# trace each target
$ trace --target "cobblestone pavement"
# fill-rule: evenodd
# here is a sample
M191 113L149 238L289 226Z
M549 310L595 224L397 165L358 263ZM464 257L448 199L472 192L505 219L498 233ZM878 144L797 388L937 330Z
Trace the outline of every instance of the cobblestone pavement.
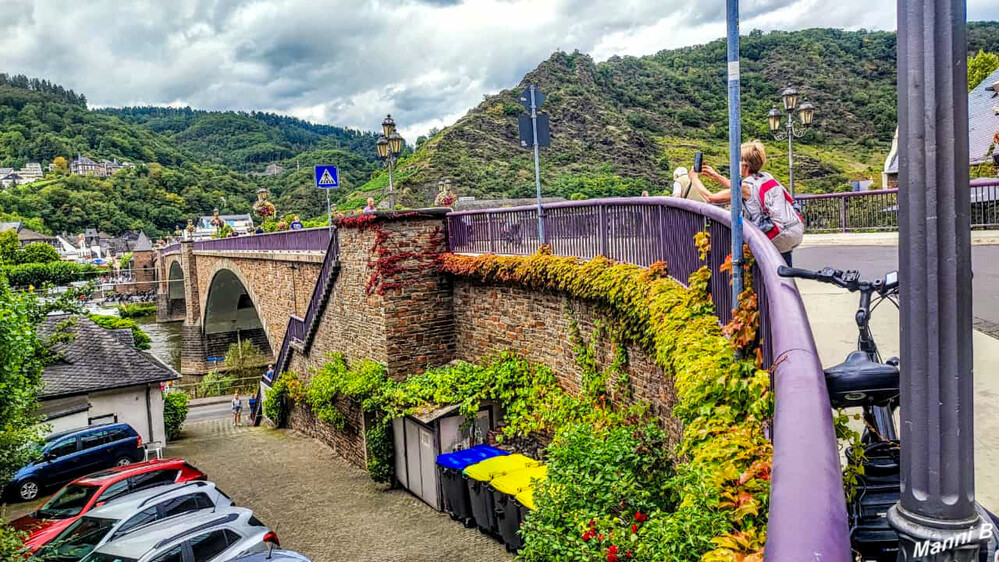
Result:
M293 431L246 427L233 428L229 418L185 424L185 437L166 448L167 455L184 457L201 469L239 505L251 508L262 521L276 531L283 546L302 552L318 562L361 561L395 562L450 561L508 561L512 559L500 543L464 526L437 512L407 492L386 489L374 483L363 470L349 464L320 442Z

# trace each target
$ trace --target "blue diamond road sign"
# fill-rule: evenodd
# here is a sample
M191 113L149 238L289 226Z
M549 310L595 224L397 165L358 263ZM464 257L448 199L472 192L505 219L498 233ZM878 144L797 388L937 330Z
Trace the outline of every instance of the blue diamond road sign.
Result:
M337 167L333 165L315 165L315 173L316 187L322 189L339 188Z

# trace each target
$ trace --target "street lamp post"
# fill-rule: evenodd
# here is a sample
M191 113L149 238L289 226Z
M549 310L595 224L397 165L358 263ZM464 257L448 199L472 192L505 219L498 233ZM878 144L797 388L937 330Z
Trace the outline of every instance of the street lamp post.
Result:
M395 199L393 173L394 164L401 152L403 144L403 138L396 130L396 125L390 114L382 123L383 133L376 142L376 146L379 157L386 162L389 173L389 188L390 210L395 211Z
M793 170L793 139L802 137L811 125L814 116L815 108L810 102L798 103L800 95L795 88L788 86L781 94L784 111L787 115L785 130L781 133L781 112L775 105L767 115L770 132L777 141L788 140L789 171L789 183L788 187L791 195L795 194ZM798 115L798 124L795 123L795 111Z

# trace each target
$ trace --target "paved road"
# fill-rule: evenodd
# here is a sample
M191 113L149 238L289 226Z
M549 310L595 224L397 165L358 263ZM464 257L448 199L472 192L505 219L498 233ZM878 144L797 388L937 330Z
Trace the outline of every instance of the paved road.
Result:
M794 265L800 267L818 269L824 266L830 266L840 269L858 269L864 278L875 278L898 268L898 248L893 246L818 246L797 249L794 253ZM976 328L999 338L999 246L973 246L972 251L973 268L974 314L976 318Z
M187 423L194 423L222 418L229 419L231 415L230 401L213 404L207 404L189 408ZM244 399L243 410L245 414L243 422L248 424L248 406Z
M447 560L457 562L506 562L512 559L500 543L451 520L448 515L435 511L411 494L400 490L388 490L372 481L364 470L349 464L320 442L292 431L249 427L233 427L227 418L184 425L184 438L168 445L167 455L184 457L202 470L239 505L251 508L259 518L278 533L283 546L300 551L318 562L358 561L411 562Z

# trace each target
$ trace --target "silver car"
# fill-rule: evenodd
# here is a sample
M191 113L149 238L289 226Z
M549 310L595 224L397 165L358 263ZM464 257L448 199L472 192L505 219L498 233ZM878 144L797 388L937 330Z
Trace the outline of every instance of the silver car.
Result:
M67 528L38 552L38 556L48 561L63 562L78 561L106 543L122 538L160 521L177 519L201 510L214 510L231 506L233 502L211 482L197 481L158 486L133 493L92 510Z
M253 516L251 511L245 508L229 507L216 510L201 510L177 519L164 520L145 527L138 533L129 534L105 544L84 558L83 562L223 562L249 553L266 551L269 543L278 544L277 536Z

